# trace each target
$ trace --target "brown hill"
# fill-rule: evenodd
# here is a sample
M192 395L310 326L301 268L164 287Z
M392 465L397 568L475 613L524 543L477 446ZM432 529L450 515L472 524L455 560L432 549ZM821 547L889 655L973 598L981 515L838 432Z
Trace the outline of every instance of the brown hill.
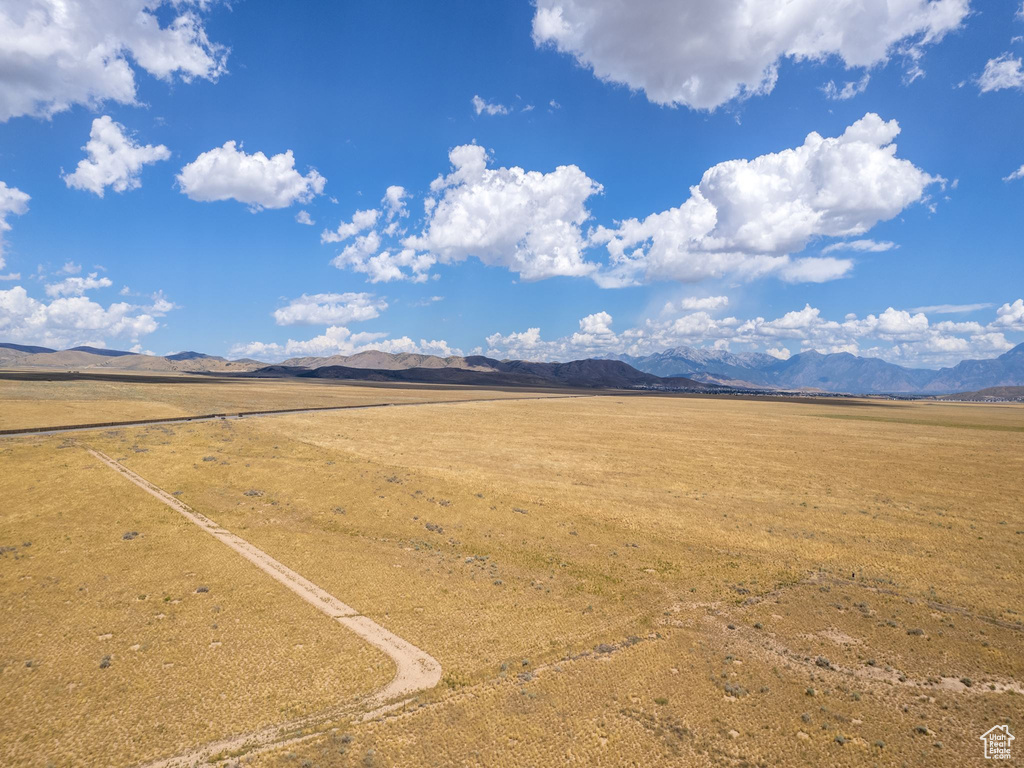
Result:
M500 361L478 356L465 358L468 367L384 369L357 368L345 366L324 366L305 371L285 366L274 366L249 374L254 376L273 375L335 379L491 386L598 388L659 388L679 390L708 390L708 385L681 377L663 378L641 372L620 361L588 359L563 363L537 363L526 361Z
M249 371L264 367L265 363L256 361L234 362L212 357L199 357L182 360L176 360L157 356L129 353L115 355L77 349L37 353L29 353L7 348L0 348L0 366L12 369L79 370L109 370L168 373L190 373L207 372L220 373Z
M997 386L970 392L965 392L940 396L935 399L943 400L966 401L999 401L1024 402L1024 386Z
M450 368L472 370L495 370L488 365L480 366L467 363L467 358L455 356L447 357L407 353L388 353L375 350L370 350L349 356L339 355L327 357L301 357L285 360L281 365L292 367L301 367L311 369L332 366L341 366L349 368L384 370L401 370L413 368L426 369L443 369Z

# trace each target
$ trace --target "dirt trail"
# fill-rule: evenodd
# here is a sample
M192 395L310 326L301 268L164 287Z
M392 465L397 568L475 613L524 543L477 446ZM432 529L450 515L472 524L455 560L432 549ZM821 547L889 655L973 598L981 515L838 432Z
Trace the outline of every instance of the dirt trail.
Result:
M393 701L435 686L441 678L441 665L427 653L401 638L352 608L240 537L220 527L217 523L196 511L126 467L99 451L89 448L89 453L238 553L304 600L390 657L396 663L396 673L391 682L364 702L364 709L373 710ZM224 750L236 749L247 744L276 741L275 736L302 726L298 723L291 723L205 747L192 754L148 764L154 766L170 766L182 761L193 762Z

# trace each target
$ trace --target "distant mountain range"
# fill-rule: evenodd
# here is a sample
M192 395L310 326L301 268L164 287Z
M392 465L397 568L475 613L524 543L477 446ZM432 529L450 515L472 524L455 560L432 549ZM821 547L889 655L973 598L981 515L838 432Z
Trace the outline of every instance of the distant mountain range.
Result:
M640 371L621 361L590 359L561 363L532 362L519 360L501 361L481 356L438 358L419 362L428 364L414 367L400 367L392 355L386 365L363 368L351 364L322 366L309 369L297 369L300 377L494 386L533 386L542 387L559 386L579 388L653 388L701 390L712 386L683 377L661 377ZM365 358L355 363L368 362Z
M191 350L161 357L82 346L62 351L36 346L0 343L0 369L109 370L155 373L212 373L264 377L291 377L508 386L547 386L692 389L722 387L863 394L945 394L1024 385L1024 343L992 360L966 360L953 367L936 370L909 368L875 358L859 357L847 353L825 354L808 351L783 360L762 353L740 354L705 348L679 347L643 357L620 356L618 360L582 360L563 363L499 360L482 356L448 357L368 351L349 356L291 358L276 366L250 359L231 361Z
M232 361L192 351L181 352L161 357L114 350L80 347L62 351L14 344L0 344L0 368L69 371L160 373L212 373L264 378L310 378L496 386L610 388L635 388L640 387L703 390L715 387L682 377L662 377L639 371L624 362L612 360L583 360L564 363L549 363L522 361L501 361L481 356L444 358L417 354L397 354L369 351L347 356L292 358L276 366L249 359Z
M196 352L183 352L163 357L133 353L127 351L81 346L65 350L56 350L48 348L7 343L0 343L0 368L14 369L79 370L102 370L133 371L155 373L189 373L208 372L225 373L249 371L264 367L266 363L255 361L228 361L221 357L215 357Z
M682 376L705 382L736 386L763 387L792 390L815 389L831 392L913 394L953 393L992 387L1024 385L1024 344L1020 344L997 358L981 360L965 360L953 367L936 370L904 367L875 358L858 357L848 353L823 354L811 351L794 355L785 361L760 353L739 355L717 350L679 347L643 357L619 356L621 360L642 371L661 376Z

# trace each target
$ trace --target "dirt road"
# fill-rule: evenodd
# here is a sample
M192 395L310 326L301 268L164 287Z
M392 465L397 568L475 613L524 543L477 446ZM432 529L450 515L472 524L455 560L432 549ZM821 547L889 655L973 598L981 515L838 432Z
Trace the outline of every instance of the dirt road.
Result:
M105 454L90 448L89 453L229 547L312 606L386 654L396 663L396 673L391 682L364 702L364 710L371 711L436 685L442 677L441 665L428 654L352 608L240 537L222 528L216 523ZM154 766L174 764L178 760L202 758L224 749L250 743L257 744L277 740L272 737L279 731L293 729L296 723L255 733L203 748L196 753L150 764Z

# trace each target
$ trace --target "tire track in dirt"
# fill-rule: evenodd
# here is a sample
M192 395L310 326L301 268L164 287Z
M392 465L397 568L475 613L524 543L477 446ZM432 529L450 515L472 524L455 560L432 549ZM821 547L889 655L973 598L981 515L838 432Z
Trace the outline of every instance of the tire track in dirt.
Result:
M312 606L389 656L396 663L396 674L390 683L365 701L365 710L380 710L390 702L433 687L440 681L442 672L440 663L428 654L365 616L240 537L222 528L216 523L100 451L87 448L90 454L144 490L229 547ZM191 764L217 753L239 749L250 744L265 744L307 726L309 721L278 726L204 747L189 755L148 763L153 768L178 764Z

